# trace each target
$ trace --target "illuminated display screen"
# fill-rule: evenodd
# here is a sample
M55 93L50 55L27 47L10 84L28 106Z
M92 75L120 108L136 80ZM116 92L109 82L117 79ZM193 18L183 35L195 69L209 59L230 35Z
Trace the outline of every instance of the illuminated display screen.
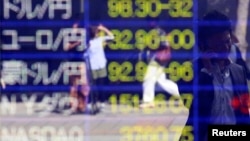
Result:
M193 62L199 55L197 40L198 28L198 20L205 10L213 6L212 0L205 0L201 3L196 0L1 0L1 30L1 104L1 119L0 140L6 141L29 140L47 141L51 140L56 141L95 141L99 140L116 141L167 141L178 140L183 130L187 141L198 141L199 131L195 122L191 125L185 125L189 114L188 110L192 107L194 97L197 96L197 90L195 77L198 73L195 69L197 64ZM114 38L102 43L107 61L105 68L108 73L100 86L94 78L94 73L101 75L103 70L97 71L92 71L90 52L91 44L89 27L99 27L100 23L112 33ZM147 71L151 67L154 53L160 50L162 42L166 42L171 49L171 59L160 69L151 70L156 78L151 81L146 81L148 77ZM152 90L145 88L149 86L153 88L154 94L153 99L155 105L150 108L141 108L144 99L143 92ZM245 35L246 43L250 33L248 22ZM171 93L177 84L180 96ZM232 2L217 2L217 6L225 4L226 8ZM99 89L104 96L99 95L97 101L93 100ZM151 26L159 26L165 33L161 33ZM99 99L104 99L105 107L100 106ZM69 48L69 43L76 44L73 50ZM97 34L105 37L105 29ZM94 61L95 66L103 61L98 59ZM84 111L75 113L75 109L84 108ZM232 99L232 103L237 106L238 99ZM198 110L198 106L194 105L195 110L194 115ZM233 21L234 31L238 29ZM248 53L244 58L248 62ZM236 12L232 10L228 14ZM159 71L163 72L157 76ZM95 110L93 106L99 107ZM77 22L78 27L74 27ZM243 41L240 37L239 41Z

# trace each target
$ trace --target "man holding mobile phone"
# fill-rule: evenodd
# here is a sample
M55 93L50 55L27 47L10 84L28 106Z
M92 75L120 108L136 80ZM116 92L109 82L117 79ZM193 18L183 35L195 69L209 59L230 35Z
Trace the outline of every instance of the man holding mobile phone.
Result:
M229 56L233 42L232 39L232 34L231 23L227 16L217 11L212 11L207 13L199 23L198 30L198 42L200 58L194 61L194 81L191 85L196 87L190 87L190 93L194 94L193 101L189 111L189 115L185 126L192 127L192 131L195 141L208 141L208 125L229 125L250 124L249 111L249 91L247 85L247 81L246 72L244 68L230 60ZM180 137L180 141L189 140L187 134L186 128L184 128L182 136ZM233 99L239 99L236 107Z

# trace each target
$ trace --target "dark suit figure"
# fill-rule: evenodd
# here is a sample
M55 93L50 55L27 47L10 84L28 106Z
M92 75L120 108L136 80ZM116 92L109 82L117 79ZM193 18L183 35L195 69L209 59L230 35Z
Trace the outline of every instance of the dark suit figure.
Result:
M199 24L198 33L198 42L200 54L199 58L193 62L194 68L194 81L190 84L178 84L182 86L184 85L191 89L181 89L185 87L180 87L180 93L188 92L194 94L193 99L189 112L188 120L185 125L193 128L188 131L184 128L179 141L187 141L191 140L198 141L207 141L208 135L208 125L227 125L250 124L249 111L248 102L249 104L249 91L247 85L247 81L246 70L240 65L235 63L229 59L230 50L233 43L232 38L231 24L229 19L223 14L216 11L211 12L206 14Z

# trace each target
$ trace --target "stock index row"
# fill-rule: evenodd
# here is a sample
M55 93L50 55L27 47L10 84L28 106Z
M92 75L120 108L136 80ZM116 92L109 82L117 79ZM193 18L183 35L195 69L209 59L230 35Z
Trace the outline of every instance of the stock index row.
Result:
M1 17L6 20L63 20L74 19L76 14L82 13L83 14L88 14L90 20L107 19L118 19L139 18L144 19L149 17L153 18L157 18L161 17L165 18L168 17L173 18L192 19L193 15L193 8L194 4L193 0L130 0L108 0L104 1L100 0L46 0L39 1L25 0L14 1L10 0L3 0L1 5L3 13L2 11Z

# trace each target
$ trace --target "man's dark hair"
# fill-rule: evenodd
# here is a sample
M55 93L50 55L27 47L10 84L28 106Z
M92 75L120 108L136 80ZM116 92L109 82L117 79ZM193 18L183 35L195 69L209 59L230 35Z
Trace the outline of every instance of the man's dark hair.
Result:
M98 31L98 26L90 26L88 27L89 39L93 39L96 35L96 34L99 30Z
M229 18L224 14L216 10L212 10L214 11L209 12L206 14L204 16L199 22L198 27L198 43L200 47L206 47L206 40L210 37L218 33L221 33L225 31L229 31L231 35L232 30L231 26L231 22ZM202 50L205 48L199 48Z

